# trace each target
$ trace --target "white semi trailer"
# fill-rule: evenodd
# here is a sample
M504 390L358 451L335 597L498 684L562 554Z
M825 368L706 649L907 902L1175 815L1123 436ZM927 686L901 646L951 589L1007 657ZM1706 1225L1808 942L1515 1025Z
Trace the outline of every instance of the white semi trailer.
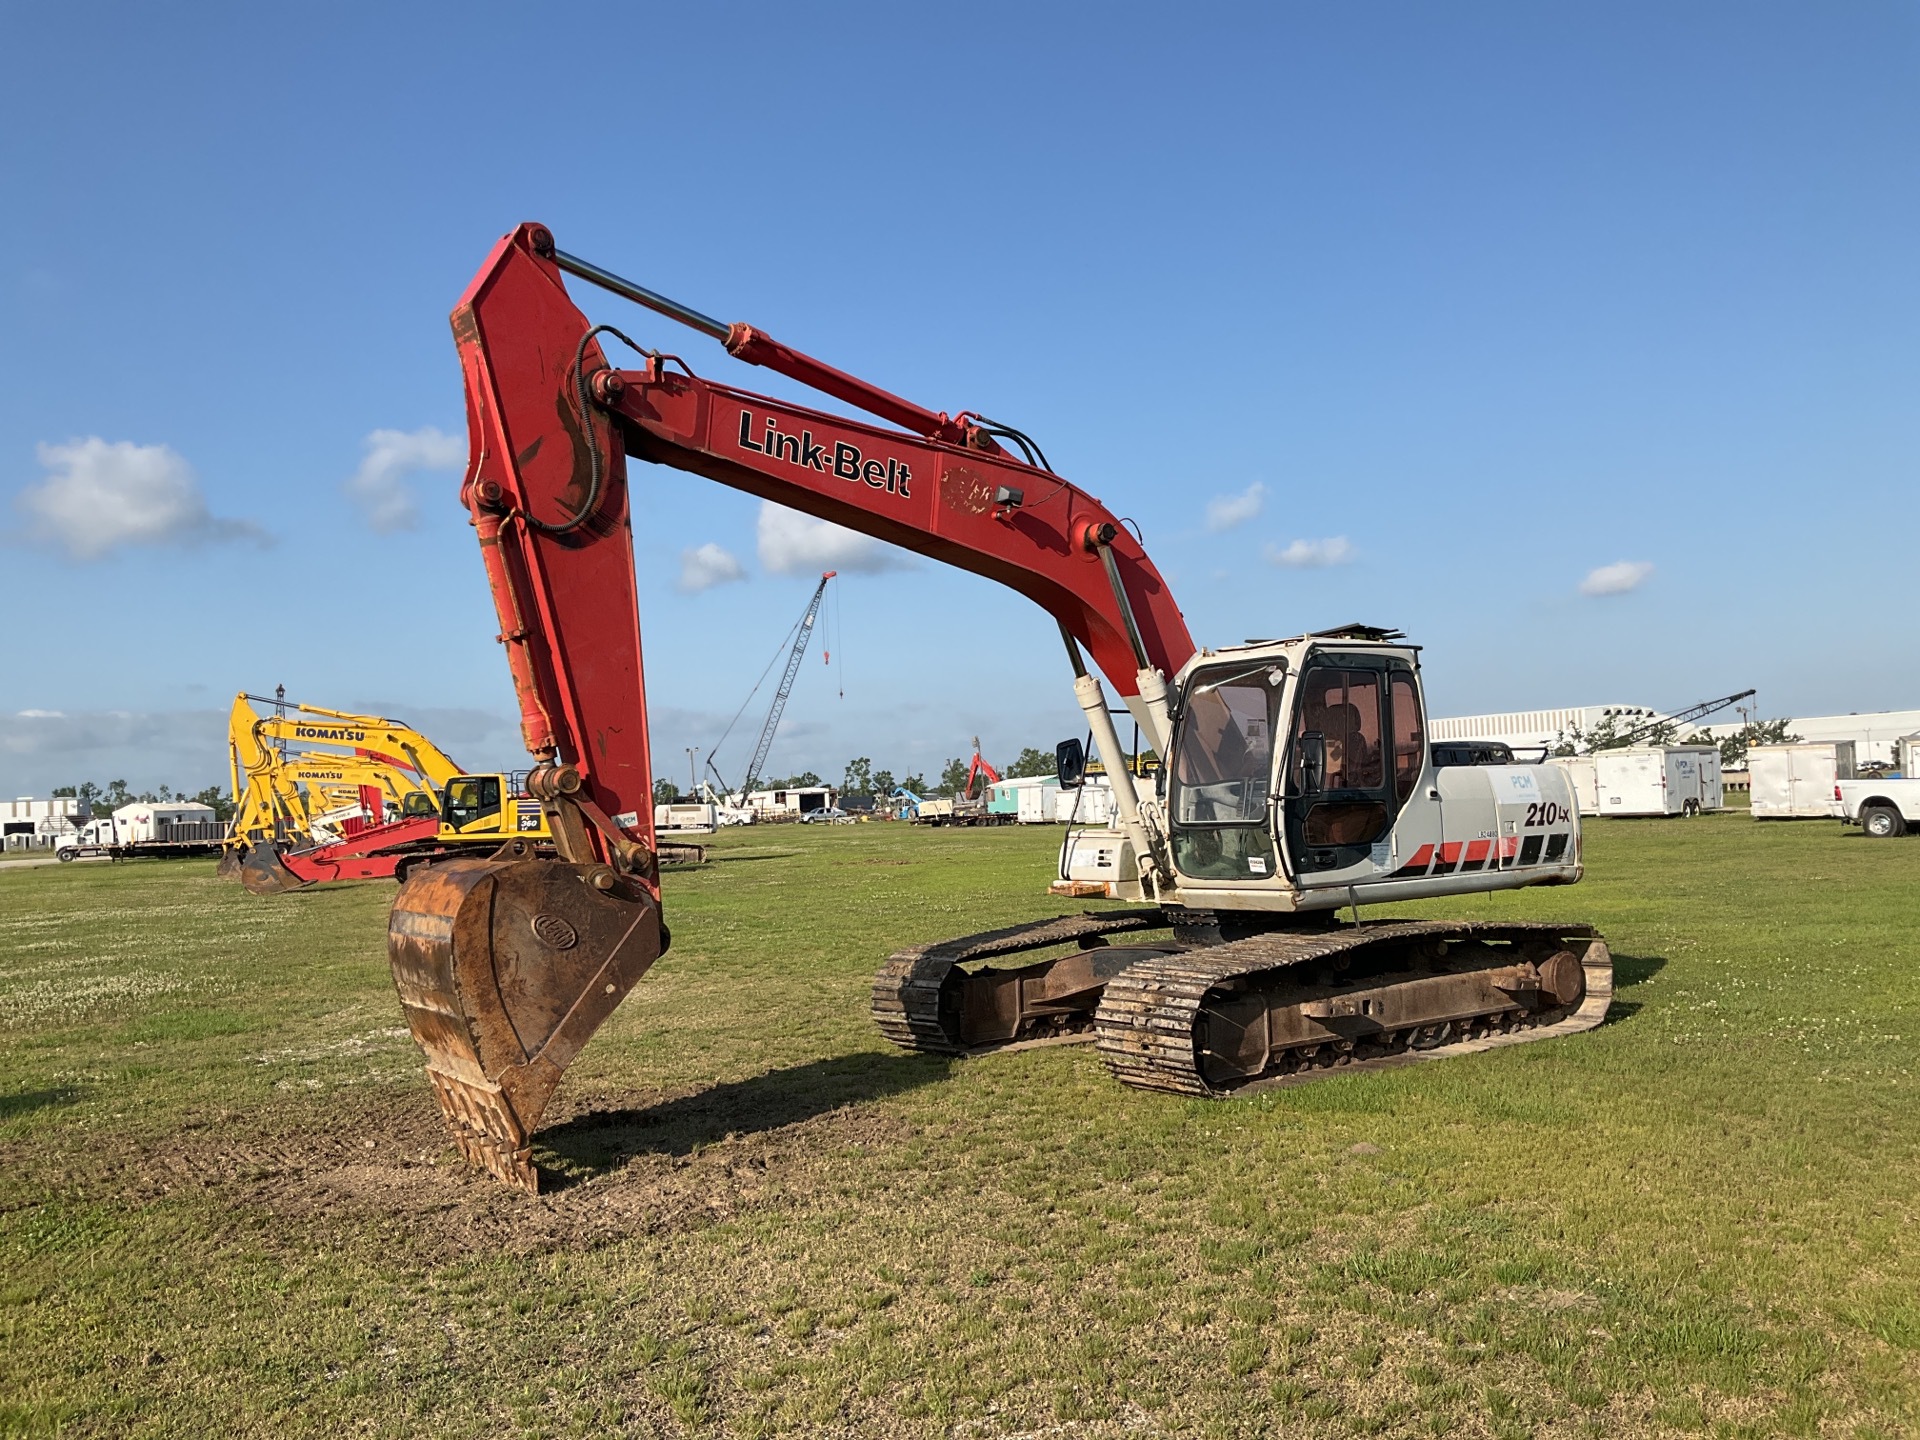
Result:
M228 834L229 826L219 820L211 807L194 802L165 803L137 802L116 809L111 815L90 820L72 835L62 836L55 851L60 861L102 856L114 859L147 858L176 858L217 854Z

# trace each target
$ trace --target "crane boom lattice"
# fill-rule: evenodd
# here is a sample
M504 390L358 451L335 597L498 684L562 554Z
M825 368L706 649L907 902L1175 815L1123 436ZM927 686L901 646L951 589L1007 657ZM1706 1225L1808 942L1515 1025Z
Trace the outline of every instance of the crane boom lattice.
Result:
M741 803L745 804L760 778L786 704L811 637L828 583L838 572L826 572L822 576L799 626L781 679L741 787Z

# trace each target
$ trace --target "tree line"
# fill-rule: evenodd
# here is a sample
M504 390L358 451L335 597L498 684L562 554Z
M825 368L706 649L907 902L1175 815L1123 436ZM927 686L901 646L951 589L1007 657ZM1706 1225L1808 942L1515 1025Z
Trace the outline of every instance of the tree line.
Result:
M944 797L956 795L965 787L971 767L970 758L954 757L945 763L936 782L919 772L876 768L871 757L859 756L847 762L838 791L844 796L888 797L901 789L923 797ZM1053 752L1026 746L1010 764L995 769L1006 779L1052 776L1056 769ZM819 774L809 770L785 777L763 777L756 788L763 790L798 789L826 784ZM654 783L654 801L659 804L679 802L685 793L672 779L658 776Z
M1623 732L1615 717L1609 716L1586 732L1576 727L1565 734L1551 753L1557 756L1572 756L1621 747L1628 744L1663 745L1675 743L1713 745L1719 749L1723 767L1735 768L1744 763L1751 746L1797 743L1802 737L1789 733L1790 720L1783 718L1750 722L1716 739L1705 731L1694 731L1682 739L1677 739L1679 726L1667 720L1650 726L1637 725Z
M213 808L217 819L224 821L232 818L235 809L232 797L217 784L191 794L164 785L135 794L124 779L113 779L104 788L91 781L53 788L52 798L77 798L91 813L108 813L132 803L197 803Z

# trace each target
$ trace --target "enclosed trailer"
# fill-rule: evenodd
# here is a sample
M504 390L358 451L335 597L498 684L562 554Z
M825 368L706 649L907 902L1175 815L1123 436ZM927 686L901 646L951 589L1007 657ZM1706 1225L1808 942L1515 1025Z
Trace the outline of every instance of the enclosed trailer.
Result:
M1598 795L1597 813L1604 816L1625 817L1691 815L1725 808L1718 747L1707 745L1652 745L1602 751L1592 756Z
M1058 823L1056 796L1059 790L1058 781L1052 777L1035 777L1016 781L1002 783L1016 786L1017 802L1016 820L1021 824Z
M1586 817L1600 813L1599 787L1595 756L1581 756L1553 757L1549 762L1565 770L1574 793L1580 814Z
M1089 776L1080 787L1055 791L1056 816L1059 821L1077 826L1104 827L1112 825L1114 818L1113 790L1103 777Z
M1748 770L1751 787L1751 812L1754 819L1818 818L1844 818L1844 808L1834 792L1838 781L1855 779L1855 749L1850 740L1755 746L1748 751Z

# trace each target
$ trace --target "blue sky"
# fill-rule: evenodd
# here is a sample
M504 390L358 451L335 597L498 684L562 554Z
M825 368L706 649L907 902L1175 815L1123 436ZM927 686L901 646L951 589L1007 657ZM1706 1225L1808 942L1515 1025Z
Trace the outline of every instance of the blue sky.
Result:
M725 319L739 319L934 408L979 410L1034 433L1059 468L1138 523L1203 644L1358 620L1402 626L1423 644L1435 713L1617 701L1673 707L1754 684L1767 714L1920 706L1911 552L1920 387L1920 14L1909 4L1741 5L1463 5L1109 7L528 7L9 7L0 123L0 568L11 590L0 641L0 789L22 794L85 776L198 787L221 774L220 716L238 688L413 718L475 769L515 759L508 681L454 469L463 418L447 312L499 233L538 218L571 250ZM835 772L852 756L934 771L979 733L993 757L1079 729L1052 623L990 582L870 549L841 564L837 663L804 669L773 764ZM683 747L715 739L805 603L818 567L759 536L760 504L693 477L634 466L635 522L658 770L684 775ZM583 307L733 383L767 385L705 341L593 291ZM681 590L682 552L710 544L736 558L747 579Z

